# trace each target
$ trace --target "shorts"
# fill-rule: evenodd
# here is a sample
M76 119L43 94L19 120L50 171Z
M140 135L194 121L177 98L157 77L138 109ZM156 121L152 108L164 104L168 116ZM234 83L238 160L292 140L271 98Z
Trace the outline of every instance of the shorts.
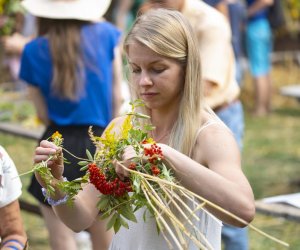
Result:
M268 74L271 69L271 62L272 40L272 34L270 26L267 20L263 19L258 19L249 22L247 26L246 33L246 45L247 51L250 67L251 74L256 77Z

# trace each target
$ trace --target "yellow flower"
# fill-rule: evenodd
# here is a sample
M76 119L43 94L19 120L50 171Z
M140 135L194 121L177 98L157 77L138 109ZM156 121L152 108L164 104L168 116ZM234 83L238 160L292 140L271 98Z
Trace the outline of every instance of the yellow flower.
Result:
M101 141L102 146L100 150L101 150L107 154L109 158L111 158L115 155L116 151L117 141L118 143L115 133L111 131L113 129L115 124L113 123L111 123L111 124L105 131L102 138L101 136L99 139L100 143Z
M146 143L151 144L155 144L156 143L154 139L150 137L146 139L145 142Z
M128 135L131 128L132 130L131 117L129 114L124 121L122 125L121 132L121 139L127 139L128 137Z
M52 134L51 138L53 139L51 140L60 139L62 138L62 136L57 130L56 132Z
M62 145L63 141L62 135L57 131L54 133L53 133L51 137L52 141L55 145L60 147Z

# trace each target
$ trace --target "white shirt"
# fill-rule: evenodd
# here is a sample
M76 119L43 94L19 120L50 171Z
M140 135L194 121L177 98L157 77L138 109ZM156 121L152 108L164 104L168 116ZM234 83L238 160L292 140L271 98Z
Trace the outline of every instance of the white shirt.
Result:
M22 192L22 186L16 167L14 163L7 153L4 148L0 146L0 208L5 206L17 199L18 199Z

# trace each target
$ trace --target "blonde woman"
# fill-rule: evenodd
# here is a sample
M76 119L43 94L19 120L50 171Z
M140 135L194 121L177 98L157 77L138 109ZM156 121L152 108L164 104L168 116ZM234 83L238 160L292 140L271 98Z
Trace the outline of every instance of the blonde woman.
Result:
M231 132L213 113L207 109L203 100L200 59L196 43L196 39L188 22L180 12L162 9L150 11L138 18L125 40L124 45L131 73L131 90L135 97L143 99L145 103L145 112L151 116L151 122L155 127L151 135L162 149L166 163L174 171L177 178L184 187L200 195L249 222L253 219L255 211L252 189L242 171L241 166L239 149ZM139 210L136 215L139 222L129 224L129 229L122 229L114 236L110 249L156 249L163 250L169 248L162 235L157 234L155 219L150 217L143 221L143 211ZM72 209L62 203L54 208L57 215L73 230L79 231L87 227L92 223L98 212L96 208L99 193L92 185L88 185L78 196ZM214 249L221 249L221 221L240 227L245 226L228 216L210 208L209 211L201 211L198 215L201 219L198 226ZM49 155L57 152L59 148L47 141L42 141L40 145L36 150L35 163L47 159ZM62 170L63 164L60 159L48 166L56 178L52 183L63 180ZM123 154L123 162L128 167L136 152L129 146ZM121 167L116 164L116 171L121 178L129 174ZM114 120L116 133L125 118L121 117ZM65 195L58 191L52 198L56 200L62 200ZM187 249L198 249L191 242ZM42 185L41 178L37 177Z

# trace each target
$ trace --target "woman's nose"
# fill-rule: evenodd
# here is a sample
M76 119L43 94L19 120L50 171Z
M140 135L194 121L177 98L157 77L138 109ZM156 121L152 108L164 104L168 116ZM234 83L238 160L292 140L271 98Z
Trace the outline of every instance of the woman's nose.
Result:
M152 81L151 78L148 73L144 72L142 72L140 78L139 85L141 86L145 86L152 85Z

